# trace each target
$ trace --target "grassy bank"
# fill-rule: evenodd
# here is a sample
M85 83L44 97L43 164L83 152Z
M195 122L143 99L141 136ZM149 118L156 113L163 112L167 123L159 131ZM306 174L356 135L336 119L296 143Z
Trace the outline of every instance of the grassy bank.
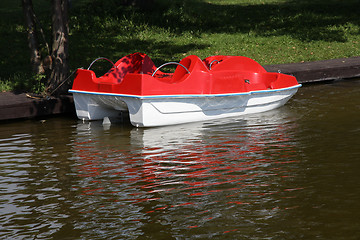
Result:
M76 0L72 4L70 27L71 34L70 43L70 65L73 70L79 67L87 67L92 60L102 55L115 61L124 55L138 51L146 53L153 59L156 65L169 61L177 61L190 54L195 54L202 58L212 55L243 55L254 59L262 64L273 64L320 60L356 56L360 56L360 20L358 16L359 0L304 0L300 1L290 0L166 0L155 0L156 4L150 9L141 10L118 5L116 0ZM21 6L13 0L3 0L0 6L1 25L0 30L1 38L0 43L2 47L0 71L0 90L19 88L29 90L25 83L30 79L40 88L41 83L29 74L28 54L25 30L23 26ZM47 0L38 1L35 9L44 28L48 32L50 19ZM109 68L99 63L99 67Z

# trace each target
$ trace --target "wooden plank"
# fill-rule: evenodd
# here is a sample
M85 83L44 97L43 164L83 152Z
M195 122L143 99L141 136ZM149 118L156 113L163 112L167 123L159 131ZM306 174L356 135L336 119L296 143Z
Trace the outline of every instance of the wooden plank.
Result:
M39 117L58 114L71 113L75 112L74 104L72 96L62 96L58 98L45 98L39 99L29 98L25 93L21 94L16 94L8 92L0 93L0 120L6 120L26 118L30 118Z
M263 67L270 72L277 72L279 71L283 73L292 75L296 77L299 83L308 83L325 81L341 79L354 78L360 77L360 57L354 57L350 58L346 58L327 60L311 62L297 63L287 64L271 65L267 65Z

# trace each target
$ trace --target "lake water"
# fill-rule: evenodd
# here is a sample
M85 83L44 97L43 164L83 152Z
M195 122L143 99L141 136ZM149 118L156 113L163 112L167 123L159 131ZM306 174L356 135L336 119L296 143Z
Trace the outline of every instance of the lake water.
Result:
M63 117L0 123L0 239L334 239L360 239L360 80L346 81L329 84L304 86L285 106L269 112L237 118L167 127L138 129L126 124L102 126L101 122L82 122L73 117Z

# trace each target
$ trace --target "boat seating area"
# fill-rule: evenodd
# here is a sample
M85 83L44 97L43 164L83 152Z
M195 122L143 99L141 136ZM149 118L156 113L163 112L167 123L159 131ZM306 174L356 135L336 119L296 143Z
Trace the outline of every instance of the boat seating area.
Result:
M165 93L170 94L219 94L239 92L246 92L282 88L295 85L297 80L291 76L278 73L268 72L259 64L255 61L249 58L241 56L225 56L221 55L208 57L203 60L194 55L190 55L179 62L174 62L166 63L157 68L151 59L145 53L134 53L120 59L115 64L105 58L101 58L97 59L91 63L88 69L79 69L76 78L81 79L74 84L74 89L80 89L90 91L96 91L122 94L145 95L156 95ZM111 62L113 66L106 74L100 77L96 77L95 73L90 68L99 59L105 59ZM165 73L160 70L167 65L178 65L173 73Z

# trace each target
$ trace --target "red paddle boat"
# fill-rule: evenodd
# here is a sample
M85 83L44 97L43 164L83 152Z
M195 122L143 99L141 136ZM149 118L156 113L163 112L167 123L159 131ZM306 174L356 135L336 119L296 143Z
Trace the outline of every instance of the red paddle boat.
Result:
M137 127L148 127L179 124L191 122L238 116L245 114L256 113L271 110L284 105L297 91L300 86L295 77L281 73L267 72L260 64L249 58L241 56L212 56L202 60L194 55L186 57L179 62L172 62L166 63L157 68L153 62L145 53L135 53L124 57L114 63L105 58L99 58L90 64L89 69L78 69L71 91L73 95L78 118L85 120L98 120L108 117L118 117L121 111L128 111L131 123ZM111 62L113 66L105 75L98 77L90 68L99 59L105 59ZM176 65L175 73L166 73L159 70L168 65Z

